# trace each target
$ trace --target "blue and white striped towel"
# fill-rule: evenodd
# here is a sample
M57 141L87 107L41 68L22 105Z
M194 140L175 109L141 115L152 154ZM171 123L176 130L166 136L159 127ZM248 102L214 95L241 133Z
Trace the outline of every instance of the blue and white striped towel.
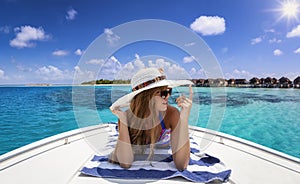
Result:
M191 144L191 154L189 164L186 170L182 171L177 170L173 161L170 148L168 149L156 149L154 158L150 161L146 161L147 155L136 157L132 165L129 169L122 169L119 165L110 163L108 161L108 155L96 155L89 161L85 165L80 172L87 175L105 178L139 179L167 179L177 177L182 177L188 180L195 182L201 182L205 183L213 181L217 181L226 182L229 178L231 171L217 158L204 153L200 153L199 148L196 142L194 142L193 138L190 138ZM111 148L113 144L114 145L117 138L116 134L111 136L110 140L107 146Z

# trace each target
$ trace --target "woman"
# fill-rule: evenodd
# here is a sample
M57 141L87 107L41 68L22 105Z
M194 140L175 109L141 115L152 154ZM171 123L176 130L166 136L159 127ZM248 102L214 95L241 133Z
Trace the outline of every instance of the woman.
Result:
M148 157L148 161L153 156L155 147L158 146L168 146L169 142L171 144L173 160L178 170L185 170L188 164L190 155L190 146L188 130L188 119L192 103L192 82L187 80L166 80L162 69L152 68L145 68L136 73L131 80L132 93L124 96L117 100L110 108L113 114L115 114L118 118L118 128L119 132L118 139L114 152L111 154L110 161L114 163L119 163L122 168L129 168L134 160L134 156L137 154L143 154L147 146L150 145L150 153ZM172 88L180 85L186 85L190 84L190 94L189 98L182 96L176 99L177 105L182 108L180 111L176 108L168 104L168 99L172 93ZM120 107L129 105L129 109L124 112L120 110Z

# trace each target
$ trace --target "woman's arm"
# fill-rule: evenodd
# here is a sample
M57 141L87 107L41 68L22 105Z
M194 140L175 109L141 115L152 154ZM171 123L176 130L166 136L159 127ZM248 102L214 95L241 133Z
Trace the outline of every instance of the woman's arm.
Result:
M180 118L180 114L178 110L177 109L172 111L172 118L171 131L172 129L171 136L171 142L173 158L175 164L177 169L182 170L186 169L187 166L189 162L190 156L190 146L188 128L188 124L186 121L182 121Z
M120 166L124 168L130 168L134 158L131 144L130 140L129 133L127 125L127 120L125 112L124 112L117 110L112 110L113 113L119 118L118 122L118 126L119 132L118 139L114 153L115 157L116 161L119 162Z
M177 109L172 110L171 114L173 115L169 116L172 118L171 123L171 127L172 131L171 136L171 142L173 157L176 166L178 170L185 170L188 165L190 157L190 145L188 127L188 120L190 113L190 112L192 105L192 99L193 95L192 88L190 85L190 94L189 98L181 97L176 100L178 104L178 106L182 108L181 109L180 114Z

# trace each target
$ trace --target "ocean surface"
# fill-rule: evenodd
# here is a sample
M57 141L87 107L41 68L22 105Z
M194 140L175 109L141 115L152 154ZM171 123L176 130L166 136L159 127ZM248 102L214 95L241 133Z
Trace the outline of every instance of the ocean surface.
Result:
M109 111L109 107L118 97L130 92L129 86L90 86L73 88L71 86L33 87L19 86L0 86L0 155L30 143L53 135L74 129L107 122L117 122L116 117ZM205 128L209 128L245 139L268 147L295 157L300 158L300 89L276 89L254 88L198 88L194 87L193 107L189 121L189 124ZM188 89L182 87L174 89L172 96L169 100L169 103L174 105L175 98L182 94L189 96Z

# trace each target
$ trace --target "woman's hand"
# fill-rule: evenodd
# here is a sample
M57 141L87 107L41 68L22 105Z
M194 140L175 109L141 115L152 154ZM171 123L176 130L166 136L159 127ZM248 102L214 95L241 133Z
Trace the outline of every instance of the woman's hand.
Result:
M111 112L119 118L118 125L118 130L119 132L117 146L116 144L115 150L113 154L114 154L111 158L113 162L118 162L122 168L130 168L132 163L134 159L134 157L131 144L129 133L127 125L127 119L126 112L122 111L119 106L114 108L110 108Z
M117 116L121 123L125 123L123 124L127 125L127 119L126 112L123 111L119 108L121 107L117 107L113 108L110 108L111 112L115 115Z
M184 97L186 96L181 96L176 99L176 100L178 107L181 107L180 117L185 120L187 120L190 113L190 111L192 107L192 102L193 94L192 87L190 84L189 89L189 98Z
M186 169L189 162L190 156L190 144L189 137L188 124L188 120L192 106L192 102L193 94L192 87L190 84L189 89L189 98L184 97L186 96L181 96L178 98L176 100L178 106L181 107L180 116L180 120L179 118L178 123L176 126L172 131L171 141L172 147L173 159L177 169L182 170Z

